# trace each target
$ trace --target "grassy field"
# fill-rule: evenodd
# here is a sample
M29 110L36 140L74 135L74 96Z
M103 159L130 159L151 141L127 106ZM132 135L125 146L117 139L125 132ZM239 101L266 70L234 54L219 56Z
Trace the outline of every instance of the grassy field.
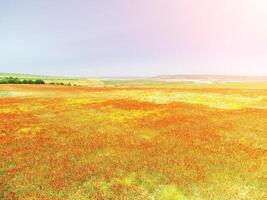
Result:
M104 199L175 200L263 200L267 198L267 83L223 83L209 84L167 83L152 81L107 81L94 80L85 84L91 87L39 85L0 85L0 199L20 199L31 200L35 199L70 200Z

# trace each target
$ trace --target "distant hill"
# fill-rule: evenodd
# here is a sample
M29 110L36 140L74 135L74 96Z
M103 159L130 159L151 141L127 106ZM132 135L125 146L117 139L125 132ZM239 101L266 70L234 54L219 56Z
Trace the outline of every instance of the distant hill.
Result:
M30 78L28 79L33 78L37 78L48 79L63 78L61 77L52 76L44 75L36 75L28 74L12 73L0 73L0 77L12 77L23 78L27 78L25 79Z
M226 75L160 75L162 76L158 76L154 77L155 79L169 81L179 81L206 82L248 82L253 81L251 82L258 81L267 81L267 76L244 76Z
M10 73L0 73L0 78L7 77L16 77L26 79L43 79L47 81L45 82L61 81L65 83L70 82L78 82L82 85L86 85L93 82L97 85L103 85L98 81L113 81L111 80L129 81L133 80L138 81L145 81L143 80L152 81L176 82L200 82L204 83L215 82L267 82L267 76L242 76L236 75L238 76L232 75L192 75L188 74L180 75L165 75L145 77L137 76L131 76L133 77L128 76L106 77L73 77L59 76L37 75L26 74Z

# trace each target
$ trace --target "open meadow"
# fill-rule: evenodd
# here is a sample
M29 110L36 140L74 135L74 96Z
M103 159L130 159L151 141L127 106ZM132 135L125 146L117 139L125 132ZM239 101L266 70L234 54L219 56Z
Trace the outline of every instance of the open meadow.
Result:
M89 199L104 200L148 200L263 200L267 198L267 83L196 84L174 83L111 81L94 81L92 86L25 85L0 85L0 199L37 200L41 199L62 200L85 200Z

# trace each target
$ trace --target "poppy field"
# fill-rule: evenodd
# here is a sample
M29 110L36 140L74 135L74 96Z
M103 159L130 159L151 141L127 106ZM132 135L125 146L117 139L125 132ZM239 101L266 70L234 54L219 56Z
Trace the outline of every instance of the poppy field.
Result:
M195 85L184 87L168 87L151 85L135 86L101 86L93 87L46 85L0 85L0 199L50 200L85 200L89 199L104 200L148 200L263 200L267 198L267 89L263 83L253 84L247 83L239 86L228 85L224 86L212 85L207 86Z

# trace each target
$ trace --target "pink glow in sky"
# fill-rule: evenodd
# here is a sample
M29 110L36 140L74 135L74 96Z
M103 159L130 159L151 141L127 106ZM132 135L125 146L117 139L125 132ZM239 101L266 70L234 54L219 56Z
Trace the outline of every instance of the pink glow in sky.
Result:
M123 0L58 0L36 1L32 0L16 1L2 0L0 4L0 71L30 73L100 76L132 75L183 74L230 74L253 75L267 75L267 0L261 0Z

